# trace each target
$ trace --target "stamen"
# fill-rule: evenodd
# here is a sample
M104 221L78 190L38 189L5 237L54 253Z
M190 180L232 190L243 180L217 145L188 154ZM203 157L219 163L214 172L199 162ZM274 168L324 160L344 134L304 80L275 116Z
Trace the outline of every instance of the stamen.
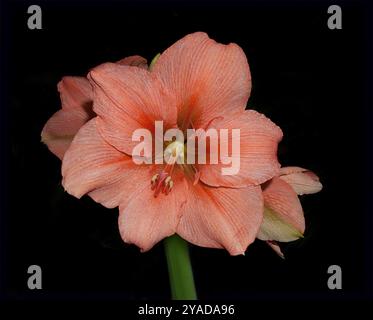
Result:
M166 195L170 192L173 187L174 184L172 180L170 180L169 183L168 182L165 192L166 190Z
M174 141L169 144L166 148L164 152L164 157L167 164L164 168L160 173L153 176L151 180L151 189L154 190L154 197L157 197L161 192L165 194L169 194L172 189L174 185L171 176L175 165L177 164L182 166L184 163L184 143L179 141Z
M151 180L151 189L154 190L154 197L157 197L161 192L166 194L167 195L171 190L173 186L173 182L170 175L166 170L166 169L170 169L166 166L164 170L159 174L154 175Z
M158 178L159 178L159 174L156 174L152 177L151 182L151 189L154 190L157 184Z
M165 186L169 184L170 182L171 181L172 181L170 176L168 176L165 180L165 184L164 182Z

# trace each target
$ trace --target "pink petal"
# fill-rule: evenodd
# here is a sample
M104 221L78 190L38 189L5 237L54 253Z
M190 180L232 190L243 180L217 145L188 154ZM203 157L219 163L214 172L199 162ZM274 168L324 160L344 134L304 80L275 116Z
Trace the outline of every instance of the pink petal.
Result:
M140 56L136 55L132 56L130 56L115 62L122 65L133 66L140 67L138 68L148 69L147 60L144 58Z
M310 194L316 193L322 190L322 185L319 180L318 176L311 171L298 167L285 167L280 169L280 178L289 184L294 190L298 195Z
M68 111L63 109L58 111L48 120L43 129L41 134L42 138L42 142L46 144L50 151L54 154L59 158L62 159L66 151L69 147L75 135L78 131L91 117L89 114L85 114L80 111L70 110Z
M41 134L42 140L53 154L62 159L73 138L80 128L90 119L94 116L92 108L92 89L87 79L79 77L65 77L59 82L58 87L62 103L62 110L57 111L47 122L44 127Z
M149 72L140 68L106 63L92 70L89 75L90 80L94 88L94 110L99 117L97 123L100 132L105 140L119 150L131 155L133 148L139 143L136 141L132 141L132 134L137 129L143 128L154 131L154 124L155 120L164 121L164 127L168 128L176 126L176 107L173 99L165 90L157 79Z
M165 238L174 234L180 217L180 211L187 199L187 187L183 175L173 175L174 186L171 192L167 195L161 193L158 197L154 198L154 191L152 191L149 184L140 191L135 194L128 203L120 204L119 228L122 239L127 243L131 243L137 245L142 251L146 251L150 249L158 242Z
M164 51L155 64L152 71L176 94L178 113L178 126L185 130L191 123L197 128L203 128L214 118L231 112L244 111L251 89L251 77L248 63L245 55L241 48L235 44L224 45L216 42L208 37L205 33L197 32L186 36Z
M89 120L95 116L93 109L93 90L91 85L87 79L83 77L65 77L58 83L58 89L62 104L62 110L57 111L48 121L44 127L41 135L43 142L47 145L51 152L61 159L68 148L73 138L80 128ZM122 65L130 65L142 68L147 69L147 60L139 56L131 56L116 62Z
M280 247L277 242L273 241L266 241L266 242L277 254L279 256L283 259L285 259L285 257Z
M276 177L266 183L263 187L264 206L265 206L263 221L259 232L257 236L260 240L272 240L284 242L296 240L304 234L305 226L305 222L302 207L297 195L291 187L287 183Z
M277 149L279 141L282 139L282 130L262 114L252 110L248 110L231 117L225 117L212 122L210 128L221 129L227 129L230 131L233 129L240 129L240 153L236 155L231 154L239 159L240 163L240 169L237 175L222 175L222 168L230 166L221 163L214 165L215 164L198 165L201 174L200 179L205 183L211 186L241 187L251 185L258 185L270 179L274 176L278 174L280 166L277 157ZM232 141L230 136L228 141Z
M124 203L130 199L134 193L141 189L146 185L149 186L152 173L152 166L146 167L134 164L131 157L117 150L105 142L97 131L96 117L82 127L75 137L63 160L62 167L63 185L67 192L78 198L88 193L96 201L110 208L118 206L119 202Z
M92 101L93 93L92 88L89 82L86 78L82 77L72 77L68 76L63 78L58 84L58 91L59 91L62 104L62 108L68 110L75 110L77 109L91 113L92 107Z
M188 199L182 210L180 222L177 228L177 233L182 237L195 245L212 248L225 248L232 255L244 254L249 244L253 242L262 220L263 202L260 187L250 187L238 189L224 188L213 188L200 183L195 186L189 186Z

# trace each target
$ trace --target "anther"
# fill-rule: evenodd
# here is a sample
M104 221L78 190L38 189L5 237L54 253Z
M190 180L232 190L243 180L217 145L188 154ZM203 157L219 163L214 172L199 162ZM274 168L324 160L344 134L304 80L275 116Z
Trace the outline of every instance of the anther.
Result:
M157 174L152 177L151 182L151 189L154 190L154 197L156 197L162 192L166 194L167 195L171 190L172 189L174 184L171 178L172 177L168 175L168 173L162 171L160 174Z
M167 195L171 190L173 186L173 181L172 181L170 176L169 176L165 179L163 189L162 191Z
M154 190L156 188L159 177L159 174L156 174L152 177L151 182L151 189Z
M171 178L169 175L165 180L165 184L167 185L171 180Z
M166 196L172 189L174 184L172 180L171 179L167 185L166 192Z

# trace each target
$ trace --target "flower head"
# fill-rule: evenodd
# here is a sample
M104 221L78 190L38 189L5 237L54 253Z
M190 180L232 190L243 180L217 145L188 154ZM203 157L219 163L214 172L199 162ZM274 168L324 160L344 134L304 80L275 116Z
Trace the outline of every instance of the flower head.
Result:
M277 159L277 146L282 137L282 131L265 116L252 110L245 110L251 87L251 78L248 62L241 48L235 44L223 45L216 42L203 33L198 32L184 37L162 53L150 70L121 64L106 63L91 70L88 79L92 87L93 110L96 116L81 127L64 155L62 169L63 185L68 192L78 198L88 194L96 201L109 208L119 207L119 229L124 242L137 244L144 252L164 238L176 233L191 243L206 247L227 249L232 255L242 254L250 243L255 239L263 218L263 200L261 184L278 175L280 166ZM144 127L154 136L156 121L163 121L164 129L178 128L183 132L189 129L240 129L239 155L240 169L236 175L223 175L222 170L227 164L220 158L218 163L186 164L176 160L185 156L185 141L177 141L165 144L163 150L170 160L165 164L135 164L132 153L138 142L132 139L134 131Z

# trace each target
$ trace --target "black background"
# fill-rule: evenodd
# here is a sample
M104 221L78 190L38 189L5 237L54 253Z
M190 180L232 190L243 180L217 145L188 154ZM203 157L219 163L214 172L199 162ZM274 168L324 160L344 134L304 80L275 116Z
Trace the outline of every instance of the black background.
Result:
M335 300L372 298L372 183L371 156L372 84L371 7L367 3L356 1L280 2L209 2L189 3L118 2L17 2L2 2L1 87L2 94L1 117L2 154L1 265L1 292L5 300L56 300L60 299L135 300L170 299L167 270L162 244L156 245L150 252L140 253L138 249L122 243L117 226L117 209L108 210L95 203L88 197L78 200L64 192L60 184L60 162L40 141L40 133L45 121L61 107L56 85L63 75L85 75L89 69L103 62L118 60L129 55L138 54L150 59L186 34L196 31L205 31L218 42L239 44L248 56L254 85L248 106L264 113L284 130L284 138L280 145L279 158L283 165L295 165L310 169L319 175L324 186L322 193L302 197L307 224L305 239L283 246L287 260L282 260L264 244L258 241L249 247L245 256L230 257L226 251L191 247L191 252L199 298L203 300L293 300L320 299ZM27 287L27 267L33 264L40 265L43 271L43 291L30 291ZM329 30L327 26L327 7L332 4L340 4L343 12L343 30ZM43 15L43 30L27 29L27 7L32 4L40 4ZM343 290L329 290L327 286L327 268L334 264L341 266L343 274Z

